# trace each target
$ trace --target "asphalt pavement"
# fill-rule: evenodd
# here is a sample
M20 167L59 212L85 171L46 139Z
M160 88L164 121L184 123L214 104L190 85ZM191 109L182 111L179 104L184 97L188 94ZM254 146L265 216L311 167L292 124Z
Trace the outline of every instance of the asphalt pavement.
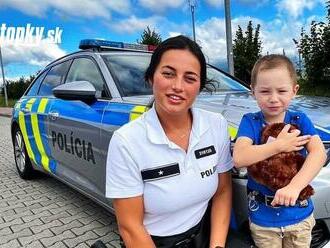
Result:
M114 216L103 208L71 188L60 182L48 176L41 175L32 180L24 180L19 177L15 167L13 152L13 148L10 136L10 118L2 116L10 116L11 111L0 109L0 248L28 247L39 248L49 247L56 248L75 247L84 248L88 247L97 240L102 240L109 247L119 247L119 238L117 225Z

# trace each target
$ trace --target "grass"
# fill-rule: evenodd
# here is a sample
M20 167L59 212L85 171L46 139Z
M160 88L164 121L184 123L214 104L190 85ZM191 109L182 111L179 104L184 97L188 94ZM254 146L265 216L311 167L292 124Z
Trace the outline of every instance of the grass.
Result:
M0 95L0 107L7 107L5 103L5 99L3 95ZM17 100L13 99L8 99L8 107L13 107L15 104Z

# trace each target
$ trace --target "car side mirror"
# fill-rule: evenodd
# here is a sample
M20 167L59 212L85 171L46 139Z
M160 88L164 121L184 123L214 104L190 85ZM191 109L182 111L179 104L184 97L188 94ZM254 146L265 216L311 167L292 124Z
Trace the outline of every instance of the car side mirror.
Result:
M94 86L89 82L87 81L73 81L73 82L62 84L54 88L52 91L55 97L67 100L76 100L87 101L96 99L96 90Z

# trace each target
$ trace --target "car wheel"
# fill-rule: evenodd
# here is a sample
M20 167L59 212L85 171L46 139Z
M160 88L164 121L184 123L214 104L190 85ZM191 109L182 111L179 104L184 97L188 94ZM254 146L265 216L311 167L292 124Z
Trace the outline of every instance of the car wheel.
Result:
M19 128L17 126L14 131L14 150L15 162L16 166L19 176L23 179L31 179L34 171L29 156L28 156L25 144L22 134Z

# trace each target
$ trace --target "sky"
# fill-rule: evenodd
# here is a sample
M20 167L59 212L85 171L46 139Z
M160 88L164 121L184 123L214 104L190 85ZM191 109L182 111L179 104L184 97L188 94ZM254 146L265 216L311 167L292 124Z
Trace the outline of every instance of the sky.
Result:
M136 43L147 26L161 35L163 40L172 36L182 34L192 37L192 15L188 0L56 0L0 0L0 43L3 59L5 75L7 80L13 80L23 76L27 77L35 73L52 61L67 54L78 50L79 40L96 38L129 43ZM302 27L308 31L312 21L326 21L326 0L231 0L231 22L233 40L239 24L245 30L248 23L251 19L255 28L257 24L261 25L260 33L262 44L262 54L273 53L284 53L292 58L297 58L297 51L292 38L299 39ZM196 39L210 63L226 67L226 45L224 0L191 0L195 5L195 19Z

